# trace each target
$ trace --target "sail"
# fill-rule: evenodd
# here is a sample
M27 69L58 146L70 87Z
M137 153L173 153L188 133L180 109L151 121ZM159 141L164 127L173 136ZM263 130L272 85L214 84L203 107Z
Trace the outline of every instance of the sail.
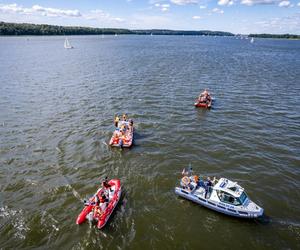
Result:
M69 49L73 48L73 45L72 47L68 40L66 37L64 44L64 48Z

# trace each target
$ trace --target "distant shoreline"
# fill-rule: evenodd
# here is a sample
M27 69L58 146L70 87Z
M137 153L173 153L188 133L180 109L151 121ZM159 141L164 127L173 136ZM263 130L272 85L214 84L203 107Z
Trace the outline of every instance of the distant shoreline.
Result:
M230 32L219 31L201 30L197 31L189 30L179 30L157 29L148 29L132 30L128 29L108 28L97 28L74 26L64 26L41 24L19 23L14 23L0 22L0 36L60 36L83 35L149 35L168 35L191 36L246 36L256 38L288 39L293 40L300 40L300 35L290 34L254 34L244 35L234 34Z
M0 22L0 36L24 36L29 35L33 36L52 35L113 35L117 34L118 35L157 35L194 35L217 36L234 36L234 34L229 32L204 30L198 31L170 30L164 29L137 30L135 30L112 28L93 28L89 27L69 26L62 26L42 24L16 23L12 23Z

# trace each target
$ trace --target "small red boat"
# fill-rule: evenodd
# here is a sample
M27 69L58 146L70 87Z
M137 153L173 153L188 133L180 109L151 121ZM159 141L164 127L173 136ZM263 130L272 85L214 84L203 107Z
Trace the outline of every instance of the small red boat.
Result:
M212 104L212 100L203 102L197 101L194 103L195 107L210 108L211 108Z
M213 100L213 99L207 89L205 89L199 96L195 103L194 104L195 107L210 108L211 108Z
M131 147L133 143L134 133L133 121L132 120L130 121L120 121L115 131L114 131L109 143L110 146L119 147Z
M104 227L113 212L119 201L121 196L121 187L120 180L116 179L111 179L113 180L108 181L109 188L99 188L93 197L92 196L86 204L85 202L85 206L81 213L77 216L76 224L81 224L87 220L87 219L91 221L96 221L98 229L100 229ZM101 203L101 199L104 193L107 198L105 203ZM99 202L100 199L100 203Z

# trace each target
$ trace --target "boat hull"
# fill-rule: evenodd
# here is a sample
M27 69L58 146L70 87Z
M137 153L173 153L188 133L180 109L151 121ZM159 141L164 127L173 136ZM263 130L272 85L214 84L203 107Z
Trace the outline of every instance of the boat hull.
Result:
M221 202L218 202L207 199L194 195L191 193L181 188L177 187L175 189L175 193L179 196L183 198L187 199L205 207L224 214L235 217L242 218L246 218L250 219L257 218L263 215L263 209L262 209L258 212L246 211Z
M194 105L196 107L207 108L211 108L212 104L212 101L208 102L209 103L205 102L195 102Z
M120 199L121 195L121 187L120 180L116 179L113 179L108 182L114 189L114 192L107 205L101 216L97 215L93 215L93 219L97 221L97 228L100 229L104 227L109 219ZM87 219L87 218L93 210L95 207L95 205L91 205L95 202L95 197L92 197L89 201L90 205L85 206L81 213L77 216L76 224L80 224L84 223ZM100 194L103 190L99 189L96 194Z

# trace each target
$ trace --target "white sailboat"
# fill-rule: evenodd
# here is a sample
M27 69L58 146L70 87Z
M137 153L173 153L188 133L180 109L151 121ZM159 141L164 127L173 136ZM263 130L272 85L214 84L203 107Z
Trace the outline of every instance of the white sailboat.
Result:
M73 49L74 48L69 42L67 38L66 37L64 44L64 48L67 49Z
M252 37L250 42L253 43L254 42L254 38Z

